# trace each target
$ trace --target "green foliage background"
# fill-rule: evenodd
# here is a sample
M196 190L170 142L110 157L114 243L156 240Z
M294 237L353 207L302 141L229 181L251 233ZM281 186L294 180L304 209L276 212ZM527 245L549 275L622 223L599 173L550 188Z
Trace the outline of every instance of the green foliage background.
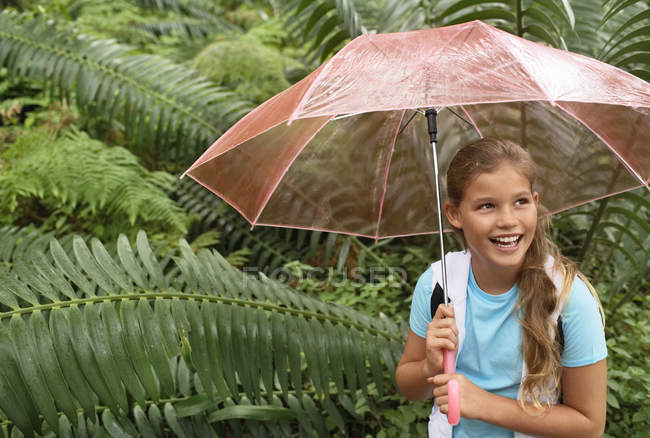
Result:
M650 81L650 3L646 0L382 0L364 1L342 0L21 0L0 2L0 360L0 436L295 436L385 436L425 435L430 402L408 403L400 397L392 377L405 337L411 293L419 274L439 255L435 236L369 241L353 237L309 231L263 228L253 230L233 209L191 181L175 178L213 141L253 107L302 78L354 37L369 32L391 32L446 25L480 19L525 38L592 56ZM650 429L650 291L649 283L650 197L646 188L566 211L553 218L553 236L566 254L577 261L598 290L606 312L609 355L607 437L645 437Z

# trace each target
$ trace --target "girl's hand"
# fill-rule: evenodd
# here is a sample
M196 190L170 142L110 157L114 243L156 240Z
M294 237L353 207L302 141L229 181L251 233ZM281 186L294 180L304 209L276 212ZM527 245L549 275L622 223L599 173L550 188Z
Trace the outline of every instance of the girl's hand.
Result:
M434 377L428 378L428 382L434 384L435 387L433 393L435 399L435 403L439 406L442 413L448 413L447 382L452 379L456 380L459 384L460 400L460 411L461 417L471 419L479 419L482 410L486 409L487 402L486 397L489 393L473 383L462 374L441 374Z
M456 351L458 340L457 338L458 332L455 322L453 306L440 304L432 320L429 324L425 338L426 342L425 349L426 357L423 364L425 375L429 376L433 376L443 371L443 350L447 349L452 351Z

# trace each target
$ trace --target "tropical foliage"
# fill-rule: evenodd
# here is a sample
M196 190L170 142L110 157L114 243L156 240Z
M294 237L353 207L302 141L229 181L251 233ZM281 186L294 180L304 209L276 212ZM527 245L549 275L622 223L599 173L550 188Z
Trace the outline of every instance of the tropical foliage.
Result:
M365 33L403 31L480 19L522 37L598 58L650 81L650 5L647 0L205 0L22 0L0 2L0 200L0 401L0 436L295 436L401 436L425 434L429 403L407 403L398 393L392 378L403 344L412 286L429 262L439 256L434 237L374 241L320 232L250 227L232 208L192 181L176 178L207 146L258 103L305 76L352 39ZM554 218L553 237L595 283L606 311L609 358L608 436L644 437L650 428L650 282L650 194L642 189L566 211Z

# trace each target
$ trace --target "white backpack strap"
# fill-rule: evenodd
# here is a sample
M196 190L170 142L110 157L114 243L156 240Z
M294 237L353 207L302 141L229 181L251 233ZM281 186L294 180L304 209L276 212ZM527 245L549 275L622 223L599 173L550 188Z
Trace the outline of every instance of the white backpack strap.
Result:
M461 350L465 336L465 315L467 292L467 288L471 263L471 257L469 251L463 251L459 252L446 253L446 258L448 289L447 293L454 307L456 323L459 332L458 337L458 344L457 357ZM436 283L442 283L442 263L439 261L432 265L433 272L432 281L432 288L435 288Z

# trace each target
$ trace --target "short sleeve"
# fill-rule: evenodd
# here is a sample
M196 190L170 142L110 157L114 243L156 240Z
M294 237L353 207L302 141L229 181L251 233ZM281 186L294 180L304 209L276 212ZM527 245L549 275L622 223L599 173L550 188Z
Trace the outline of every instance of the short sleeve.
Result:
M431 267L419 277L415 287L411 307L409 322L411 330L420 337L425 338L428 325L432 318L430 308L430 301L432 293L432 279L433 273Z
M564 345L562 355L562 365L568 367L578 367L593 364L601 360L607 356L607 350L602 319L599 310L597 301L583 281L576 276L572 289L562 312L562 328L564 335Z

